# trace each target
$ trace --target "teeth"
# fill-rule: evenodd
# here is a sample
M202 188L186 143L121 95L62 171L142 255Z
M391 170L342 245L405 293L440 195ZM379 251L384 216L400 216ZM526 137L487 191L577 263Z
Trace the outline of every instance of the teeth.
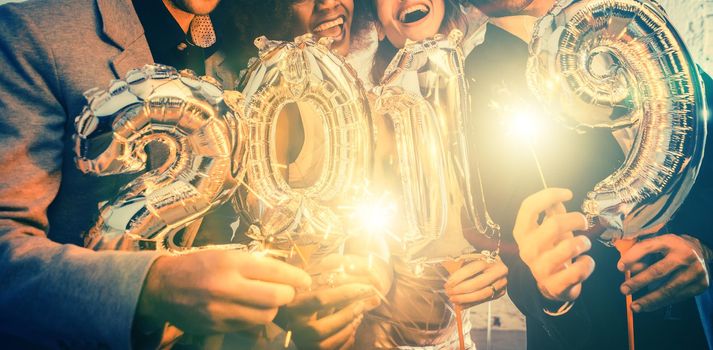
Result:
M405 21L405 17L409 14L416 11L421 11L427 14L428 10L428 9L425 5L421 4L417 4L409 7L402 11L399 18L400 21Z
M319 32L324 31L343 24L344 22L343 18L342 17L338 17L338 18L321 24L314 29L313 32Z

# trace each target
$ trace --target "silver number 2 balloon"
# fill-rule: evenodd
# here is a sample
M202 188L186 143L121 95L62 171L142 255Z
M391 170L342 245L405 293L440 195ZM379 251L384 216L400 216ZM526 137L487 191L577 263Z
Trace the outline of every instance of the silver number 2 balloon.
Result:
M231 197L244 173L241 162L244 156L243 139L238 121L223 102L223 90L207 78L200 78L187 71L178 72L169 66L150 65L129 72L124 80L115 80L107 90L95 90L87 93L90 103L76 120L75 152L77 165L81 171L101 176L139 172L147 169L147 158L155 156L145 151L146 146L161 144L165 154L160 165L136 178L123 187L115 198L101 206L99 220L89 232L85 244L92 249L153 249L177 252L182 248L174 244L172 235Z

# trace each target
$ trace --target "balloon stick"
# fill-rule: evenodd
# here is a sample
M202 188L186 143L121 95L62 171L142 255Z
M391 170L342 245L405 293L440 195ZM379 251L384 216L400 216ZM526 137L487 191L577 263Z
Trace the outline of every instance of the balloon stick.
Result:
M629 350L635 350L634 323L634 317L632 307L633 297L632 299L632 294L626 294L626 313L627 317L628 339L628 344ZM635 241L634 239L618 239L613 242L615 247L619 251L622 256L634 245ZM628 281L631 277L631 271L627 270L625 273L625 279Z
M465 350L465 338L463 332L463 328L462 307L458 304L454 304L454 312L456 320L458 334L459 346L459 350ZM463 261L455 260L448 260L441 263L444 268L451 274L457 270L463 265Z

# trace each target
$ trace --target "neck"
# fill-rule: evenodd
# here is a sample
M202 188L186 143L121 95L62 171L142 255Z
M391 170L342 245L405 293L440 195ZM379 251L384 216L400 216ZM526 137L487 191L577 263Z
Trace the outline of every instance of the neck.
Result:
M521 39L522 40L529 43L531 41L535 24L538 18L529 16L509 16L507 17L493 18L489 19L491 23Z
M557 0L535 0L526 8L524 10L521 14L537 17L541 17L545 15L555 4Z
M191 22L194 16L194 14L184 11L178 8L169 0L162 0L164 4L173 17L182 29L184 33L187 33Z

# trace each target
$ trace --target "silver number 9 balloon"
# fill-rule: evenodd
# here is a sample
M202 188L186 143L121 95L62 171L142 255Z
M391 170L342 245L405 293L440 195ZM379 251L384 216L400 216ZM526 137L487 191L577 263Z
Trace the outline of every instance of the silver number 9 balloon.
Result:
M99 220L89 232L85 244L92 249L153 249L179 252L182 248L174 244L172 236L178 231L228 199L234 193L243 174L241 161L244 156L243 137L237 120L223 102L223 90L207 78L200 78L187 71L178 72L169 66L148 65L129 72L124 80L115 80L107 90L94 90L87 93L89 101L83 113L75 121L77 133L75 139L76 163L81 171L101 176L134 173L147 169L147 158L154 159L154 154L147 155L145 148L151 145L163 145L162 164L133 180L121 189L119 194L100 208Z
M597 185L583 204L583 211L591 221L606 229L601 239L635 238L640 235L657 232L671 217L686 197L695 180L701 163L706 133L705 115L706 108L698 71L686 47L660 6L650 0L607 0L575 1L569 0L558 3L538 24L530 47L531 53L528 69L530 85L552 111L571 126L581 129L598 127L611 128L625 152L626 160L620 168Z

